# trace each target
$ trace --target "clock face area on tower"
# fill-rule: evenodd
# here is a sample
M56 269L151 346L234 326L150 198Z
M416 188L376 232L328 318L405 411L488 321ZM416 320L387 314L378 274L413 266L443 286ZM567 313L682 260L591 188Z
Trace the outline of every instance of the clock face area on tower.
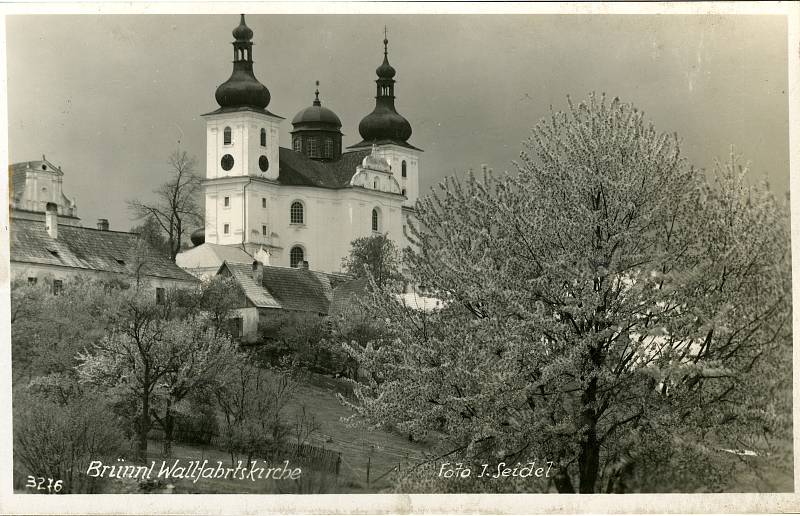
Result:
M222 157L221 162L221 166L223 170L228 171L232 169L234 165L234 158L230 154L226 154Z
M262 172L266 172L269 168L269 161L268 159L265 155L261 155L259 159L259 167Z

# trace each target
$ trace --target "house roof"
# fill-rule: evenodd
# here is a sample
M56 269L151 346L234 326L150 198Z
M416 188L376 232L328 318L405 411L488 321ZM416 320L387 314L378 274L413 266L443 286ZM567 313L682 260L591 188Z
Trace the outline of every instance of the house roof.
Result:
M140 241L137 234L128 232L106 231L90 228L59 224L57 238L53 239L46 230L44 224L40 221L12 218L10 230L10 262L17 262L68 267L72 268L124 274L128 274L132 272L138 257L144 257L143 273L149 276L195 282L196 278L184 271L166 257L159 255L149 247L140 247Z
M360 278L353 280L347 281L341 284L334 289L332 299L329 310L329 315L340 315L345 313L349 307L353 306L357 300L367 295L368 278Z
M334 189L345 188L349 186L349 182L364 158L371 153L371 148L342 154L340 158L334 161L324 162L313 160L299 152L284 148L279 148L280 170L278 180L281 184L300 186L311 186Z
M263 266L262 281L260 286L253 278L252 264L231 263L225 262L220 268L220 272L227 268L237 282L241 286L247 297L255 306L263 308L278 308L288 310L327 314L332 296L332 289L327 275L305 269L271 266Z

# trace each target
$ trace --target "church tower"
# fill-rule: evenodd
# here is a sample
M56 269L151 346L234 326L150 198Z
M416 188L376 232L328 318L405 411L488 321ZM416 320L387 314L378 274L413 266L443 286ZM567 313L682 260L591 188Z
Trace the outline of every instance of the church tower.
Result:
M395 79L396 71L388 62L388 36L385 32L383 62L376 70L376 101L374 110L362 119L358 128L362 141L348 148L361 149L375 146L375 154L389 162L393 174L400 186L402 193L407 199L404 205L410 207L414 205L419 195L419 160L422 150L408 143L412 133L411 124L395 109Z
M204 115L207 127L207 144L205 194L205 242L226 245L245 245L249 248L268 246L270 233L267 208L270 186L277 180L279 173L279 126L282 119L266 109L270 101L270 91L256 79L253 70L253 32L246 24L242 13L240 24L232 31L234 56L232 73L229 79L218 87L215 94L219 109Z

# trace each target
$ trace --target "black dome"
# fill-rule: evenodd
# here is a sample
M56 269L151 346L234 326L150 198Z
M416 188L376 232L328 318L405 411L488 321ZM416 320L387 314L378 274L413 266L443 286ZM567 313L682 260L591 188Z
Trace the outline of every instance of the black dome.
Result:
M269 103L271 98L269 90L257 80L253 73L252 46L251 39L254 33L245 23L244 15L241 15L240 25L233 30L233 35L237 40L233 42L234 52L233 72L229 79L218 87L215 94L216 102L223 108L236 108L249 107L264 110Z
M316 97L312 105L298 112L292 120L292 125L297 129L299 125L308 128L332 129L339 130L342 124L338 116L331 110L321 105L319 98L319 92L318 88L315 92ZM319 86L319 80L316 85Z
M215 94L216 101L222 108L231 107L255 107L263 110L269 104L271 97L269 90L254 77L252 71L242 70L237 70L235 66L234 71L229 79L218 87Z
M190 238L191 242L196 246L202 245L205 241L205 232L204 228L200 228L191 233Z
M358 131L365 142L388 140L399 140L405 142L411 137L412 131L411 125L403 116L398 113L391 107L378 104L372 113L363 118L359 124Z

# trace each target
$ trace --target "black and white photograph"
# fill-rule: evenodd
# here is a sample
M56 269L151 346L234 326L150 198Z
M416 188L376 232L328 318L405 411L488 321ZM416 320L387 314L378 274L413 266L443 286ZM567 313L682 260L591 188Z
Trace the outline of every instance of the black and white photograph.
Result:
M4 7L3 41L8 212L3 231L2 460L1 513L145 513L370 512L749 512L797 510L793 410L792 202L800 159L797 132L800 10L797 3L615 4L306 3L10 4Z

